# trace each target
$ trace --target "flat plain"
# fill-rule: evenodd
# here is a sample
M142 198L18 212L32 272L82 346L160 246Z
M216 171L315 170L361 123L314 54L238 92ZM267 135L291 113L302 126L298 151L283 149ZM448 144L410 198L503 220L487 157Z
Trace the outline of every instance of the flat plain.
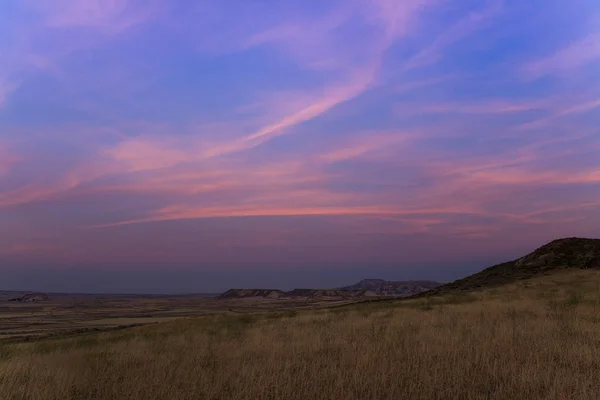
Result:
M317 309L334 305L347 304L355 300L335 298L286 298L282 299L256 298L222 299L200 295L176 296L49 294L49 301L30 303L8 302L10 298L18 296L19 292L0 292L0 341L12 340L37 339L59 335L61 336L94 331L113 330L189 317L194 317L224 312L234 314L241 313L290 310Z

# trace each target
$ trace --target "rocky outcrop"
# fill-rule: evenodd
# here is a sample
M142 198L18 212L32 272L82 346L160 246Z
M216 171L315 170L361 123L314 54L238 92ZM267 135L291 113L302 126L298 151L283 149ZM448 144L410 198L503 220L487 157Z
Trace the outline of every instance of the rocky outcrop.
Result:
M354 291L335 289L296 289L286 292L279 290L257 289L231 289L220 295L219 298L225 299L259 297L260 298L269 298L273 299L284 298L310 299L319 298L351 298L377 296L376 292L364 290L358 290Z
M288 297L307 298L337 297L347 298L352 297L360 297L364 295L366 291L364 290L351 291L336 289L295 289L284 294Z
M220 295L219 298L227 299L230 298L238 298L259 297L276 299L280 297L284 294L281 290L269 289L231 289L226 292Z
M43 293L28 293L19 297L10 299L9 301L13 302L17 302L30 303L37 302L48 301L49 299L47 295Z
M355 291L369 291L381 296L391 296L404 297L414 295L437 287L441 285L439 282L423 280L413 281L388 281L380 279L364 279L356 284L340 288L340 290Z

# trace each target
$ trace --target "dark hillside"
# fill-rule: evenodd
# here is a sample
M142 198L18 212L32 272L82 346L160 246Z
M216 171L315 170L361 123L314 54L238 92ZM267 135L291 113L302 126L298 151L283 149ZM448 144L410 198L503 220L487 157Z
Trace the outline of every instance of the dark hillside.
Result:
M568 238L554 241L541 247L530 254L516 260L493 266L482 271L459 280L438 287L422 294L429 296L451 291L467 291L481 288L497 286L549 273L553 271L567 268L586 269L600 269L600 239Z

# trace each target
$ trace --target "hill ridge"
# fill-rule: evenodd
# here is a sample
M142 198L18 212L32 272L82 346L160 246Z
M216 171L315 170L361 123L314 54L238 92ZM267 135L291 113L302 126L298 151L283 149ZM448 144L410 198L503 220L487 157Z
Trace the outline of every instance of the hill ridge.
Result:
M382 279L364 279L353 285L337 288L326 289L310 288L298 288L288 291L284 291L276 289L231 289L220 295L219 298L242 298L253 297L276 298L284 297L289 298L307 297L311 298L326 297L341 297L345 298L364 297L386 296L399 297L406 297L431 289L440 285L441 283L425 280L389 281Z
M429 280L415 280L393 281L389 281L381 279L364 279L355 284L339 288L342 290L369 290L374 292L379 295L405 296L409 296L432 289L441 285L441 283Z
M531 253L517 259L489 267L481 271L447 284L442 285L429 291L418 294L412 297L430 296L452 291L467 291L498 286L533 277L546 274L553 271L570 268L577 269L600 269L600 239L569 237L554 240L538 248Z

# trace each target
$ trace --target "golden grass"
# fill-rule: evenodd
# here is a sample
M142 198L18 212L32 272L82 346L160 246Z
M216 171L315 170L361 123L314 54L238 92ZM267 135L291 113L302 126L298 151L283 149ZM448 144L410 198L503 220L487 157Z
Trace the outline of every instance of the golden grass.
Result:
M272 313L256 315L223 315L182 320L115 332L0 346L0 399L62 400L69 399L298 399L306 400L339 399L600 399L600 275L596 272L584 271L534 280L475 294L456 294L438 298L399 302L382 302L308 313Z

